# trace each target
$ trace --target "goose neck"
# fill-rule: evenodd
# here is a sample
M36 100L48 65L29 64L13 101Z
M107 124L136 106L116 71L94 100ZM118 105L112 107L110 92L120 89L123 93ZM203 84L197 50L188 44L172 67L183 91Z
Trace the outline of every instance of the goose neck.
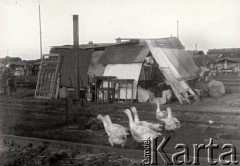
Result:
M100 119L102 120L104 126L105 128L108 124L108 123L105 118Z
M126 113L129 119L129 126L132 127L134 126L133 118L130 111L127 111Z
M135 123L139 122L139 118L137 112L135 111L133 111L134 117L134 121Z
M167 108L168 118L171 118L172 117L172 113L170 108Z
M160 104L157 102L157 110L155 111L160 112L161 112L160 108Z

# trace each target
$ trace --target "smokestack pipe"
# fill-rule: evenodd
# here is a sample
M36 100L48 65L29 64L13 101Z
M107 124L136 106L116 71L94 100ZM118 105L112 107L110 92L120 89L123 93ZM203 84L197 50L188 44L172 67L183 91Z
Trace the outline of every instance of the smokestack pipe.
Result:
M74 67L75 71L74 69L75 75L75 85L76 95L76 99L79 99L80 97L79 79L79 30L78 15L73 15L73 34L74 50L74 56L75 62Z

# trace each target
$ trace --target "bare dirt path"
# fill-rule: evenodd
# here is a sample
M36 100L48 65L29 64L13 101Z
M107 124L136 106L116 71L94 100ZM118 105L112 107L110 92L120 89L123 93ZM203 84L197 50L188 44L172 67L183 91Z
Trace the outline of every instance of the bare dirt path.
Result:
M96 115L100 113L105 114L109 114L114 122L128 127L128 120L125 114L122 112L124 108L128 108L133 105L137 107L139 111L139 116L141 120L146 120L156 122L155 115L156 105L152 104L142 104L136 103L132 104L111 104L108 106L104 104L100 105L85 104L84 108L78 109L71 107L70 110L70 125L74 125L78 128L71 129L65 128L65 103L62 101L55 101L36 100L31 93L18 94L14 96L0 96L0 131L5 134L13 134L23 136L60 140L109 146L107 135L105 133L103 129L89 130L80 130L83 119L88 122L88 120L96 119ZM231 143L231 140L227 140L219 139L219 136L226 134L233 134L238 135L240 130L239 123L240 125L240 111L238 103L240 96L239 92L232 94L227 94L220 98L204 98L201 102L188 105L179 105L178 102L169 104L162 107L164 110L168 105L172 108L174 116L176 116L181 122L181 128L176 132L161 132L165 136L171 136L171 140L166 148L166 152L173 152L174 148L177 143L184 143L190 146L190 150L194 143L207 143L211 137L212 138L221 145L224 143ZM131 137L129 137L126 146L128 148L132 148L134 143ZM209 120L215 121L212 125L209 124ZM85 112L88 116L82 116ZM232 143L236 144L233 139ZM236 146L240 147L238 143ZM140 149L143 147L137 147ZM204 152L202 155L206 155Z

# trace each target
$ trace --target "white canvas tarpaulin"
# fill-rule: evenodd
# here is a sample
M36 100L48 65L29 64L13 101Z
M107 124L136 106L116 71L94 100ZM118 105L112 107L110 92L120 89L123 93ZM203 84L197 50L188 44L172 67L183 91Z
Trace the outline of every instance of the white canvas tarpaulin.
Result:
M146 40L146 42L154 58L158 64L161 68L169 68L173 73L176 78L180 80L189 80L197 77L197 73L198 73L200 69L198 68L194 62L192 57L183 49L174 48L170 48L162 47L156 44L157 40Z
M137 82L138 82L141 70L142 64L143 63L133 63L129 64L108 64L105 69L103 76L116 76L117 79L134 79L133 94L133 99L136 99L137 86ZM122 88L120 90L120 99L125 99L126 95L126 90ZM129 83L127 91L127 99L131 99L131 86ZM124 87L126 86L124 85L123 85Z
M159 68L171 86L173 91L175 95L179 100L182 105L184 99L185 100L189 103L191 103L191 102L189 98L189 94L194 97L195 101L199 101L199 99L189 86L186 81L196 78L199 71L199 69L194 62L192 57L185 51L183 46L176 46L178 47L171 46L170 42L166 44L162 43L157 39L154 39L150 40L145 40L146 44L147 44L149 49L153 56L159 66Z

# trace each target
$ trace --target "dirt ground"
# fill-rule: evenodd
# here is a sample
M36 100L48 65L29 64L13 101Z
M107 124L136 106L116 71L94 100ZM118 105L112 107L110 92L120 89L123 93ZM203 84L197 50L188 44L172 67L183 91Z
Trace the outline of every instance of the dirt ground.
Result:
M95 106L88 106L92 104L86 104L84 108L78 108L69 106L69 123L70 127L66 127L65 101L56 100L50 101L35 99L33 97L33 90L25 89L20 89L17 94L10 96L0 96L0 130L2 134L12 134L22 136L34 137L67 141L93 144L109 146L108 138L102 126L85 128L82 128L83 123L85 124L90 121L96 119L96 115L100 113L105 114L109 114L114 122L122 125L128 127L128 120L126 116L122 111L124 107L128 107L130 105L116 104L110 108L105 105L101 105L94 109ZM179 143L183 143L189 146L191 155L193 152L193 144L208 143L210 138L213 138L214 143L218 143L220 148L225 143L232 143L236 148L238 153L240 153L240 102L240 93L228 93L220 98L203 98L200 102L189 105L181 105L177 102L172 103L167 105L171 107L174 115L181 121L181 125L180 129L174 132L169 132L163 131L162 134L165 137L172 137L164 150L169 153L173 153L176 152L175 146ZM154 104L142 104L132 103L138 108L140 119L155 122L157 122L154 115L156 107ZM135 143L129 135L125 148L134 148ZM221 148L214 153L216 158L222 151ZM201 156L206 157L207 153L206 151L201 151ZM210 120L214 121L213 124L208 123ZM138 146L137 149L143 149L142 146ZM224 135L230 136L225 139ZM162 108L165 109L166 105Z
M77 151L69 150L65 149L56 151L50 150L46 147L42 146L34 147L30 144L26 146L19 145L13 142L7 142L0 139L0 165L3 166L64 166L68 165L83 166L139 166L143 165L140 160L135 160L122 157L115 154L102 153L98 154L94 154L84 153Z
M199 102L195 102L190 105L185 105L184 108L188 110L189 109L205 111L209 111L209 110L213 111L215 110L216 112L223 111L229 111L233 110L240 111L240 92L232 93L234 92L227 92L227 93L222 96L223 97L217 98L207 97L201 98L201 101ZM177 106L177 103L173 103L176 104Z

